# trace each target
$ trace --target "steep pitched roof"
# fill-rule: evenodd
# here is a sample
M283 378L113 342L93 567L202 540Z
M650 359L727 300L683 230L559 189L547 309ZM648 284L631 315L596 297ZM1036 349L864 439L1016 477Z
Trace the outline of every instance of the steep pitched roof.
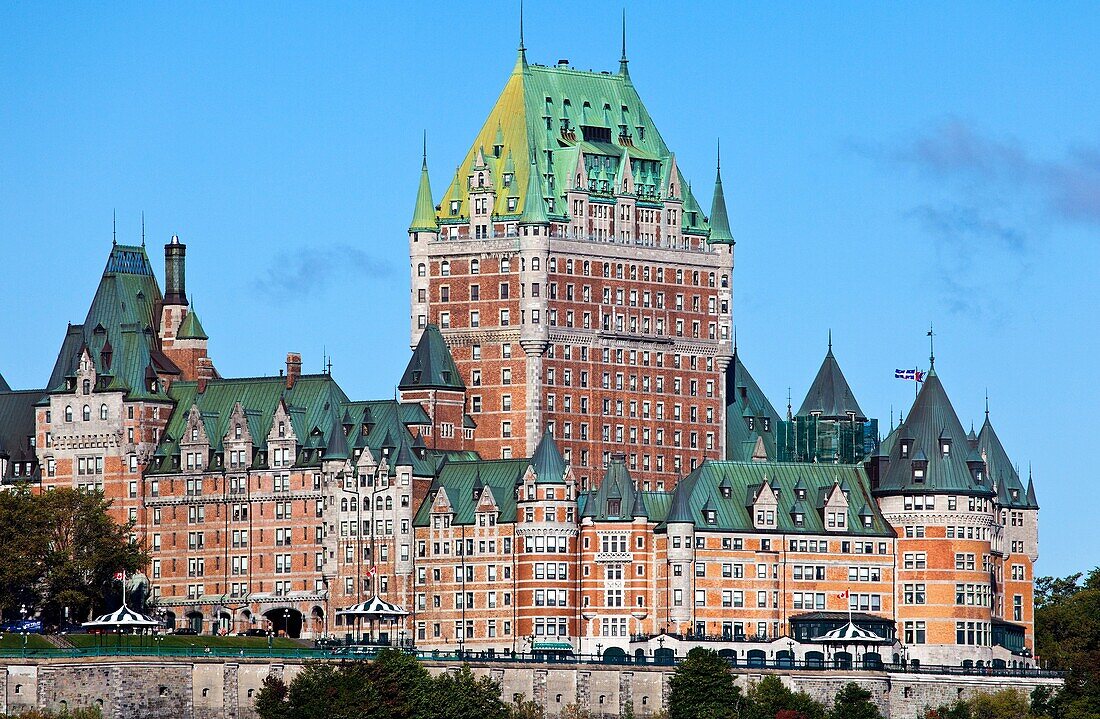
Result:
M436 231L438 227L432 195L426 160L426 149L425 149L415 205L413 214L409 229L410 232L423 231Z
M207 340L208 338L204 330L197 314L192 305L181 323L177 334L177 338L183 340L189 339L200 340Z
M727 402L726 423L726 459L744 461L751 461L762 443L768 459L776 459L776 438L775 431L781 418L742 362L740 354L735 347L734 355L726 371L725 381ZM768 428L763 427L767 418Z
M0 374L0 392L6 392L11 391L11 388L7 382L4 378L2 374Z
M529 170L525 204L520 219L520 223L530 225L539 224L544 225L549 223L549 217L544 199L543 184L537 165L537 154L531 153L531 165Z
M628 75L576 70L565 66L549 67L526 63L521 56L443 196L437 218L441 225L470 215L467 173L482 148L493 148L484 158L496 185L495 216L517 219L527 211L533 197L541 197L546 183L531 183L529 176L532 171L557 178L553 185L554 210L548 214L561 219L568 210L564 194L572 187L574 172L578 164L578 151L583 152L592 172L597 172L611 186L625 152L632 164L634 183L640 198L659 199L670 185L670 175L674 173L684 201L683 231L687 234L706 235L710 229L697 204L676 168L670 151L641 100ZM508 186L503 185L504 173L515 171ZM459 212L451 214L451 201L459 202ZM516 198L515 208L509 208L508 198ZM532 165L532 150L537 157L538 165Z
M712 244L735 244L729 222L723 189L719 161L712 202L711 212L709 217L710 225L710 234L708 242Z
M479 461L449 461L440 468L438 477L434 479L426 498L419 508L414 518L414 526L422 527L430 525L432 504L439 490L445 491L453 512L452 524L471 525L476 521L477 500L474 496L475 486L480 482L484 491L490 491L499 511L498 523L516 522L515 485L525 474L529 465L529 459L516 459Z
M433 324L428 324L423 331L416 347L399 383L399 388L403 390L422 389L444 389L463 390L465 387L453 358L438 327Z
M893 536L893 532L871 495L869 479L862 465L722 461L706 461L699 468L679 482L673 490L673 507L665 523L690 522L703 531L755 531L752 513L753 501L765 482L779 495L774 533L841 534L864 536ZM820 506L838 483L846 494L848 503L847 532L827 532ZM704 508L715 511L715 523L705 522ZM795 524L795 513L803 514L802 527ZM869 516L869 526L863 522Z
M592 497L591 516L600 521L617 520L629 521L633 519L632 511L635 505L635 496L637 492L624 459L621 455L613 455L610 460L605 475L598 488ZM613 513L615 505L617 501L618 511Z
M984 422L977 439L977 451L986 464L987 472L997 489L998 501L1003 507L1030 508L1026 490L1016 469L1009 458L991 423L987 412Z
M555 442L550 432L546 431L538 444L530 462L539 483L563 483L566 470L566 463Z
M37 467L36 452L30 441L35 435L35 406L45 393L44 389L17 391L0 391L0 456L5 456L10 460L0 481L9 482L17 479L23 481L38 481L38 472L29 477L24 474L15 478L11 462L34 462Z
M877 494L918 493L952 493L991 496L993 491L987 474L983 474L981 483L976 482L967 461L970 457L967 434L952 405L934 368L928 371L918 395L908 415L898 428L896 438L890 448L888 468L881 479ZM926 462L923 482L915 481L914 462ZM944 439L950 441L950 450L945 457L940 446ZM902 458L902 452L908 444L909 456Z
M130 399L166 400L162 384L158 382L156 391L150 391L147 380L157 374L178 374L180 370L160 351L157 330L159 319L157 313L162 296L144 247L114 245L112 249L95 295L82 325L70 325L50 378L48 391L65 391L65 379L74 375L83 348L87 347L96 366L97 375L106 378L106 389L124 391ZM112 348L110 367L105 366L102 350L108 342Z
M832 350L832 343L830 338L827 354L796 416L809 416L816 413L823 419L839 420L848 419L851 414L859 421L865 421L867 418L859 407L849 385L836 360Z

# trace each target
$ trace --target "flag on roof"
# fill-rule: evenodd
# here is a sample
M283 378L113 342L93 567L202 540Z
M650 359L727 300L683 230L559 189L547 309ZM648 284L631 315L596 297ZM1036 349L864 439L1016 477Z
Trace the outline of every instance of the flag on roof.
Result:
M923 382L925 374L925 372L914 369L895 369L895 378L907 380L913 380L919 382Z

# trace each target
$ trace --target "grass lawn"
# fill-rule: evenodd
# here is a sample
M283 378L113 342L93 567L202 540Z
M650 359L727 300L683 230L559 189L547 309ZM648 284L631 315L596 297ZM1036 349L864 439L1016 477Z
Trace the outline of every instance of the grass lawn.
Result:
M163 648L200 647L224 647L254 649L268 649L268 639L263 637L242 637L201 635L181 636L166 634L160 644ZM66 637L75 647L116 646L126 646L155 648L157 643L149 635L110 635L102 636L86 634L74 634ZM274 638L273 647L277 649L297 649L309 646L288 638Z
M20 650L24 647L22 634L17 633L7 632L3 632L0 641L0 650L5 651ZM48 648L53 646L49 642L41 636L37 634L27 634L27 649L33 649Z

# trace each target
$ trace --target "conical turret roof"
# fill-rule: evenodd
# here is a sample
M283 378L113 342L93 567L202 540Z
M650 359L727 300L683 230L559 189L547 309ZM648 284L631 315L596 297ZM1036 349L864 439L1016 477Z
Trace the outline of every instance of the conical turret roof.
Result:
M866 417L858 405L849 385L834 356L830 339L827 354L797 414L803 417L816 414L823 419L837 420L848 419L851 415L858 421L866 421Z
M542 188L542 179L537 165L536 154L532 150L528 181L523 210L520 220L520 224L549 224L549 218Z
M399 389L404 390L425 389L423 388L461 390L465 388L454 360L438 327L429 323L425 328L399 383Z
M564 481L566 464L550 432L546 430L538 444L530 462L539 483L560 483Z
M708 242L712 244L735 244L729 222L723 190L719 160L709 220L710 224L710 234Z
M993 492L988 477L983 474L981 483L976 482L967 461L969 450L966 431L959 419L934 368L927 373L920 391L908 415L899 427L897 437L890 450L889 464L877 490L877 494L918 493L949 493L991 496ZM947 452L943 452L943 443L950 445ZM914 470L923 470L922 477Z
M350 455L346 437L344 433L343 427L338 417L334 416L328 439L328 445L325 449L324 458L328 460L348 459Z
M430 186L430 182L426 160L426 149L422 163L422 167L414 210L409 229L410 233L420 231L435 232L438 228L434 203Z
M184 340L207 340L208 337L203 328L193 304L181 323L177 335L177 339Z
M997 487L999 500L1002 505L1016 507L1026 507L1028 503L1026 491L1019 474L1006 452L991 423L987 412L984 422L977 439L977 451L986 464L986 468L990 479Z

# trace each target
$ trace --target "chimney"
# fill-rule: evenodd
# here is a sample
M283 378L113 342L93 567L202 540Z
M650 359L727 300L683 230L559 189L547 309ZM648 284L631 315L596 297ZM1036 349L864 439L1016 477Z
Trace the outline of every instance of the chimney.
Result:
M302 364L301 353L288 352L286 360L286 389L292 389L296 381L300 377Z
M178 235L173 235L170 242L164 246L165 256L165 282L164 305L187 305L185 281L185 265L186 245L180 242Z
M205 392L207 382L214 379L214 366L212 360L208 357L199 357L196 362L197 366L196 370L197 384L197 389L200 394Z

